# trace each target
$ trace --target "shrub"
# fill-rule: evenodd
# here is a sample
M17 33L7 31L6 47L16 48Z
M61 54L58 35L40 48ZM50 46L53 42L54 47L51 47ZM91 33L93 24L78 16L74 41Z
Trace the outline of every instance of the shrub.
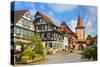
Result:
M32 60L35 56L35 52L31 50L33 49L29 48L26 48L23 52L21 58L23 61Z
M86 48L82 51L82 57L85 58L90 59L91 57L91 49L88 47Z
M90 48L92 49L92 53L91 58L92 56L93 60L97 60L97 47L98 46L94 45Z
M98 46L94 45L93 46L85 48L82 52L83 53L81 53L83 58L86 58L90 60L92 57L93 60L97 60L97 47Z

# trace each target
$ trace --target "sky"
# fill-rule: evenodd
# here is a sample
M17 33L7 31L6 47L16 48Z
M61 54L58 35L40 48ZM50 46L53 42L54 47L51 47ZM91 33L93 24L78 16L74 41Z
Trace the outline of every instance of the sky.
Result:
M73 32L75 32L75 28L77 24L77 19L79 15L81 19L85 28L85 32L86 36L90 34L93 36L97 35L97 7L95 6L77 5L68 4L64 4L48 3L44 3L34 2L30 2L16 1L17 2L12 2L11 5L11 11L22 10L28 10L30 13L32 17L33 22L35 18L34 17L34 16L36 13L38 11L44 14L50 18L57 26L61 26L60 25L62 21L66 22L66 23L70 28Z

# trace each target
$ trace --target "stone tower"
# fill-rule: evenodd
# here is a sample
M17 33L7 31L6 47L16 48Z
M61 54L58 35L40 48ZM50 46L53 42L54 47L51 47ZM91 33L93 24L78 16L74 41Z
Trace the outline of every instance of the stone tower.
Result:
M80 16L78 16L77 25L75 29L76 30L76 34L78 37L78 41L84 41L85 39L85 27L84 27L82 22L80 18Z

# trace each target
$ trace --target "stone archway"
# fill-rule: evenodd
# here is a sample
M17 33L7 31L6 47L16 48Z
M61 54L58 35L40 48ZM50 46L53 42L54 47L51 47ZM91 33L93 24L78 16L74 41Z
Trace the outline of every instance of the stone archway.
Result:
M78 50L83 50L84 48L84 46L82 44L78 46Z

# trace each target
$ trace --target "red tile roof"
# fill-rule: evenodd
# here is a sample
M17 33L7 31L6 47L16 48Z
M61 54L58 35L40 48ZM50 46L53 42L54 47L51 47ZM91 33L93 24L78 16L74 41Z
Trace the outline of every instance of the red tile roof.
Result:
M77 37L77 36L68 26L65 22L62 22L60 27L60 31L66 34L69 34L75 37L76 39Z
M43 14L39 12L37 12L35 16L35 18L37 14L38 15L42 16L45 20L45 22L46 20L48 24L54 24L52 20L50 18Z

